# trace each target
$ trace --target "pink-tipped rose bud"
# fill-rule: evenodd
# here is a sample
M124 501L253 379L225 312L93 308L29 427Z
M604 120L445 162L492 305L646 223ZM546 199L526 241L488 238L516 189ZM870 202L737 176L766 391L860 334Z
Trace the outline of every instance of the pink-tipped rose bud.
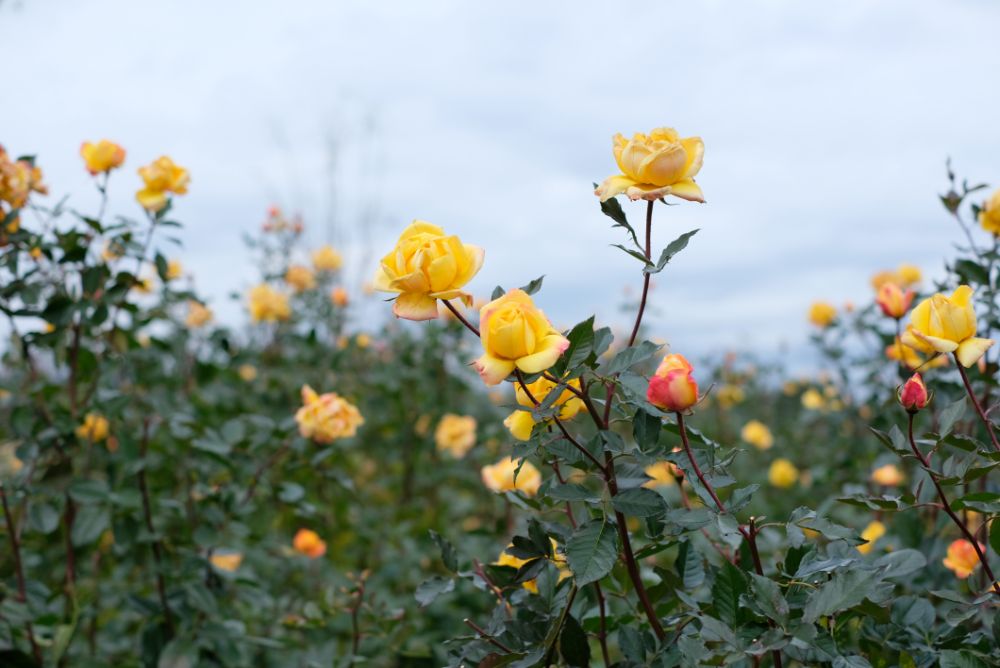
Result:
M693 370L691 364L680 354L670 354L665 357L650 380L647 392L647 400L652 404L665 411L680 412L688 409L698 401L698 386L692 375Z
M879 288L876 301L885 315L898 320L906 314L914 298L915 294L912 290L903 291L901 287L895 283L890 282L884 284Z
M930 400L928 391L919 373L914 373L912 377L906 381L899 391L898 396L899 401L904 408L910 413L914 413L926 407Z

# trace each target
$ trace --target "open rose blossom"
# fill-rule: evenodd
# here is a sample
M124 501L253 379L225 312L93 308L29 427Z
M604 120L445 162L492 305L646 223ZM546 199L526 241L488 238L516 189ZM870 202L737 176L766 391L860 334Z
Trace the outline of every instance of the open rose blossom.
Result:
M515 395L518 404L529 408L535 405L532 398L540 404L557 385L546 378L542 377L527 385L527 392L519 384L515 384ZM525 441L530 439L535 420L530 411L515 410L504 420L504 424L516 440ZM580 410L584 408L583 401L570 390L566 387L552 405L561 407L558 416L560 420L568 420L577 415ZM568 384L578 390L580 389L580 379L572 379ZM531 397L527 396L530 391Z
M693 377L693 369L689 362L680 354L668 354L662 361L654 374L650 379L647 391L647 400L655 406L665 411L675 412L686 411L698 402L698 386Z
M113 169L118 168L125 160L126 152L120 145L105 139L95 143L89 142L83 142L80 149L80 153L85 163L87 171L92 175L109 172Z
M534 496L537 492L541 483L541 476L539 471L531 462L515 460L510 457L505 457L495 464L484 466L481 470L481 477L487 488L494 492L499 493L510 491L520 491L529 496Z
M412 320L429 320L438 318L438 299L446 300L460 298L469 306L472 302L471 295L461 290L478 272L483 263L484 249L464 243L456 236L444 234L443 229L424 221L416 220L403 231L392 251L383 257L373 280L375 290L399 293L393 307L393 313L400 318Z
M977 324L972 302L973 290L967 285L961 285L949 296L939 293L924 300L912 310L910 323L902 336L903 343L921 352L954 353L961 364L966 367L974 365L994 343L992 339L976 337Z
M327 546L317 533L311 530L302 528L298 530L293 539L293 549L303 555L313 559L323 556L326 552Z
M481 342L485 353L475 362L476 369L487 385L497 385L516 369L529 374L538 373L552 366L569 345L569 340L555 330L542 311L535 306L530 296L522 290L514 289L483 306L480 312Z
M162 156L150 164L140 168L138 172L144 183L144 187L136 193L136 199L145 210L155 213L163 209L166 205L170 194L180 195L187 193L190 177L186 169L175 164L172 159L166 156Z
M454 457L461 460L475 444L476 438L477 420L471 416L462 416L449 413L442 416L435 430L434 436L436 447L439 452L447 452Z
M364 420L357 408L352 404L335 393L330 392L320 395L306 384L301 390L303 405L295 414L295 419L299 426L299 431L302 436L324 444L342 438L354 436L358 428L364 424Z
M662 127L652 130L648 135L636 132L630 140L619 133L613 137L613 153L618 166L622 173L608 177L595 191L601 203L624 192L632 201L641 199L654 201L670 195L691 201L704 202L703 193L694 180L703 165L704 143L700 137L681 138L677 131L671 128Z
M942 561L943 565L954 572L955 576L960 579L966 579L980 564L975 548L971 542L965 539L958 539L949 544L946 557Z

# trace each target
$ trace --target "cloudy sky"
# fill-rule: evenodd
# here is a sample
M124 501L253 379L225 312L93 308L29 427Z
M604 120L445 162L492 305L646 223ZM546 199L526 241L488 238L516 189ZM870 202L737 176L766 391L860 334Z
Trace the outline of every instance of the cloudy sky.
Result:
M86 209L95 199L76 152L82 139L112 138L128 148L128 168L114 178L118 210L134 212L135 168L165 152L192 171L191 193L176 204L177 217L186 222L184 260L224 318L241 317L225 296L255 277L240 235L257 227L271 201L304 213L312 242L334 239L347 249L360 276L412 218L428 219L487 249L487 262L472 289L487 294L495 283L513 287L546 273L541 303L555 322L568 325L595 312L606 322L615 321L626 287L640 284L636 262L608 246L623 239L600 212L590 184L615 172L610 137L667 124L706 141L705 165L699 178L709 204L658 208L653 243L659 248L684 230L702 228L687 251L657 279L652 299L654 333L695 356L734 347L775 355L784 342L798 356L809 332L803 315L812 299L865 301L871 272L913 261L933 275L960 232L939 207L946 155L971 179L1000 185L1000 140L997 133L1000 5L983 1L698 2L613 3L333 2L324 1L139 3L127 0L7 0L0 4L0 39L6 54L0 140L14 154L36 153L54 193L73 193L72 203ZM642 204L624 205L634 220L642 216Z

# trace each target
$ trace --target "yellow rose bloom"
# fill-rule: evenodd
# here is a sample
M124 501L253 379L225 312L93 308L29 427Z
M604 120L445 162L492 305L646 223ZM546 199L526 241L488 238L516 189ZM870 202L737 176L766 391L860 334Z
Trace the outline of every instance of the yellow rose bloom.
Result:
M74 430L78 439L96 442L101 442L107 438L109 431L109 421L104 417L97 413L91 412L86 414L83 423Z
M17 474L23 467L23 462L16 456L16 444L12 442L0 444L0 481L7 477Z
M529 441L535 421L530 411L515 410L504 420L504 424L516 439L522 441ZM571 390L565 389L552 405L561 407L558 416L560 420L569 420L576 416L584 407L583 401L576 396ZM541 403L557 385L556 383L542 377L527 385L528 391L535 401ZM518 404L527 407L534 407L534 403L518 382L515 386L515 396ZM580 379L572 379L568 385L580 390Z
M973 289L966 285L961 285L949 296L939 293L924 300L913 309L910 322L902 337L903 343L921 352L955 353L958 360L964 367L972 367L994 343L994 339L976 338L976 317L972 303Z
M196 300L190 300L188 303L188 313L186 319L186 325L193 329L202 327L209 323L213 318L213 314L212 310Z
M515 460L510 457L505 457L495 464L484 466L481 470L481 477L486 487L496 493L511 491L521 491L527 496L535 496L541 483L541 475L537 468L530 462L525 460L518 471L519 461ZM515 472L518 473L515 481Z
M287 270L284 278L285 282L293 288L297 292L301 292L312 289L316 287L316 281L314 273L307 267L303 265L292 265Z
M872 550L876 543L886 532L886 526L881 522L876 520L871 522L861 533L861 538L869 542L857 546L856 549L862 554L867 554Z
M471 304L472 296L461 290L480 270L484 257L484 249L464 243L456 236L444 234L443 229L424 221L416 220L403 231L392 251L383 257L373 280L374 288L379 291L400 293L394 302L393 312L397 317L412 320L428 320L438 318L437 299L461 298L467 305Z
M873 470L871 477L872 482L884 486L897 486L901 484L905 481L905 477L898 467L893 464L886 464Z
M166 280L169 281L177 280L183 276L183 264L178 260L174 259L169 261L167 265Z
M552 366L569 345L569 341L555 330L542 311L535 306L530 296L522 290L514 289L482 307L480 314L480 333L484 353L475 363L476 368L486 384L492 386L500 383L517 368L526 373L538 373Z
M255 322L271 322L284 321L289 319L291 312L287 295L276 290L267 284L261 284L251 289L248 294L250 315Z
M124 162L126 155L125 151L120 145L105 139L95 143L83 142L80 149L80 154L84 161L87 171L92 175L109 172L118 167Z
M995 235L1000 236L1000 188L992 194L989 200L985 202L980 210L978 219L980 224L985 231Z
M181 195L186 193L190 178L187 170L177 165L168 156L162 156L150 164L139 169L138 172L144 182L144 187L136 193L136 199L145 210L155 213L166 207L169 193Z
M30 160L11 160L2 145L0 145L0 202L6 202L13 209L19 209L25 206L32 192L45 195L48 191L47 187L42 181L43 177L41 169ZM9 222L7 232L17 232L17 227Z
M237 372L240 378L245 382L252 382L257 378L258 374L257 368L250 364L244 364L237 368Z
M784 458L780 458L773 461L769 468L768 475L768 480L772 486L783 489L792 487L799 480L799 470L793 463Z
M773 436L769 428L764 424L757 420L749 420L743 427L741 431L741 439L760 450L766 450L772 447L774 442Z
M811 388L802 394L801 401L803 407L809 410L822 410L826 408L826 401L822 394L815 388Z
M675 129L662 127L653 130L648 134L636 133L629 141L620 133L613 136L613 153L621 174L608 177L595 191L601 203L624 192L632 201L641 199L654 201L670 195L691 201L705 202L703 193L694 180L703 164L704 143L700 137L681 138Z
M324 245L312 253L312 261L314 269L319 272L333 272L339 270L343 263L342 256L331 245Z
M814 325L821 328L825 328L831 325L837 317L837 308L828 302L816 301L810 307L808 317L809 321Z
M551 561L557 566L559 573L558 582L562 582L565 579L572 576L566 557L559 552L559 543L550 537L550 541L552 548L552 554ZM519 569L529 561L527 560L518 558L510 554L505 549L499 556L493 565L505 566ZM532 579L521 584L523 588L534 594L538 594L537 579ZM514 546L510 544L507 549L509 549Z
M298 530L293 539L293 549L303 555L313 559L323 556L326 552L327 546L317 533L311 530L302 528Z
M918 266L907 264L902 264L896 269L897 282L903 289L919 284L922 280L922 272Z
M902 343L901 337L896 337L895 342L886 347L885 352L887 358L893 361L901 361L908 369L913 370L934 368L947 365L948 363L948 357L941 354L936 354L928 360L911 347Z
M948 569L952 570L957 578L962 579L968 578L980 564L975 548L971 542L965 539L958 539L949 544L946 557L942 562Z
M728 409L744 401L745 397L745 392L741 387L731 384L724 384L716 391L716 398L721 408Z
M311 439L319 443L326 444L338 439L354 436L360 426L364 424L364 420L357 408L345 399L332 392L320 395L307 385L303 385L301 392L303 406L296 412L295 417L301 436Z
M441 452L447 452L457 459L462 459L475 444L477 423L476 419L471 416L462 416L449 413L442 416L435 430L434 436L437 450Z
M226 553L213 553L210 558L210 562L212 566L220 570L228 572L235 572L240 566L243 559L243 554L236 552L230 552Z
M649 489L653 489L675 485L677 478L682 477L682 473L678 467L672 462L664 460L652 464L644 468L644 473L652 479L646 482L641 486Z
M364 333L360 333L355 336L355 343L358 348L364 349L370 346L371 342L370 336Z

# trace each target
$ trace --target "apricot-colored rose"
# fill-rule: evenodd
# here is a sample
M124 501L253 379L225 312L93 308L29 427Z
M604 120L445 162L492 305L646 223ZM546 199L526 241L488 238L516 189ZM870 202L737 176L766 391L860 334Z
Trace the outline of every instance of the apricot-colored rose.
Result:
M973 289L966 285L961 285L949 296L939 293L924 300L912 310L910 322L902 337L903 343L921 352L954 353L961 364L966 367L974 365L995 342L991 339L976 337L976 317L972 302Z
M306 384L301 390L303 405L295 414L295 419L299 426L299 431L302 436L324 444L342 438L354 436L358 428L365 423L357 407L335 393L330 392L320 395Z
M700 137L681 138L675 129L663 127L652 130L648 135L636 132L630 140L619 133L613 137L613 154L622 173L608 177L595 191L602 202L624 192L631 200L657 200L669 195L692 201L704 202L703 192L693 179L702 168L704 145Z
M104 139L95 143L89 142L83 142L80 149L80 153L85 163L87 171L92 175L109 172L118 167L124 162L126 155L125 150L119 145L108 140Z
M541 476L539 471L531 462L524 460L523 463L506 456L495 464L484 466L481 470L481 476L486 487L497 493L508 491L520 491L529 496L535 496L541 483ZM520 464L520 471L517 470Z
M530 296L522 290L514 289L482 307L480 314L481 342L485 353L474 363L486 385L497 385L516 369L530 374L543 371L552 366L569 345L569 341L555 330L542 311L535 306Z
M655 406L665 411L678 412L687 410L698 402L698 386L693 377L693 369L689 362L680 354L670 354L665 356L654 374L650 379L647 390L647 400Z
M326 553L327 545L319 536L315 531L302 528L298 530L293 539L293 549L311 559L315 559L322 556Z
M158 212L166 206L169 194L181 195L187 193L190 177L187 170L175 164L172 159L166 156L162 156L148 165L140 168L138 172L144 182L144 187L136 193L136 198L142 207L151 212Z

